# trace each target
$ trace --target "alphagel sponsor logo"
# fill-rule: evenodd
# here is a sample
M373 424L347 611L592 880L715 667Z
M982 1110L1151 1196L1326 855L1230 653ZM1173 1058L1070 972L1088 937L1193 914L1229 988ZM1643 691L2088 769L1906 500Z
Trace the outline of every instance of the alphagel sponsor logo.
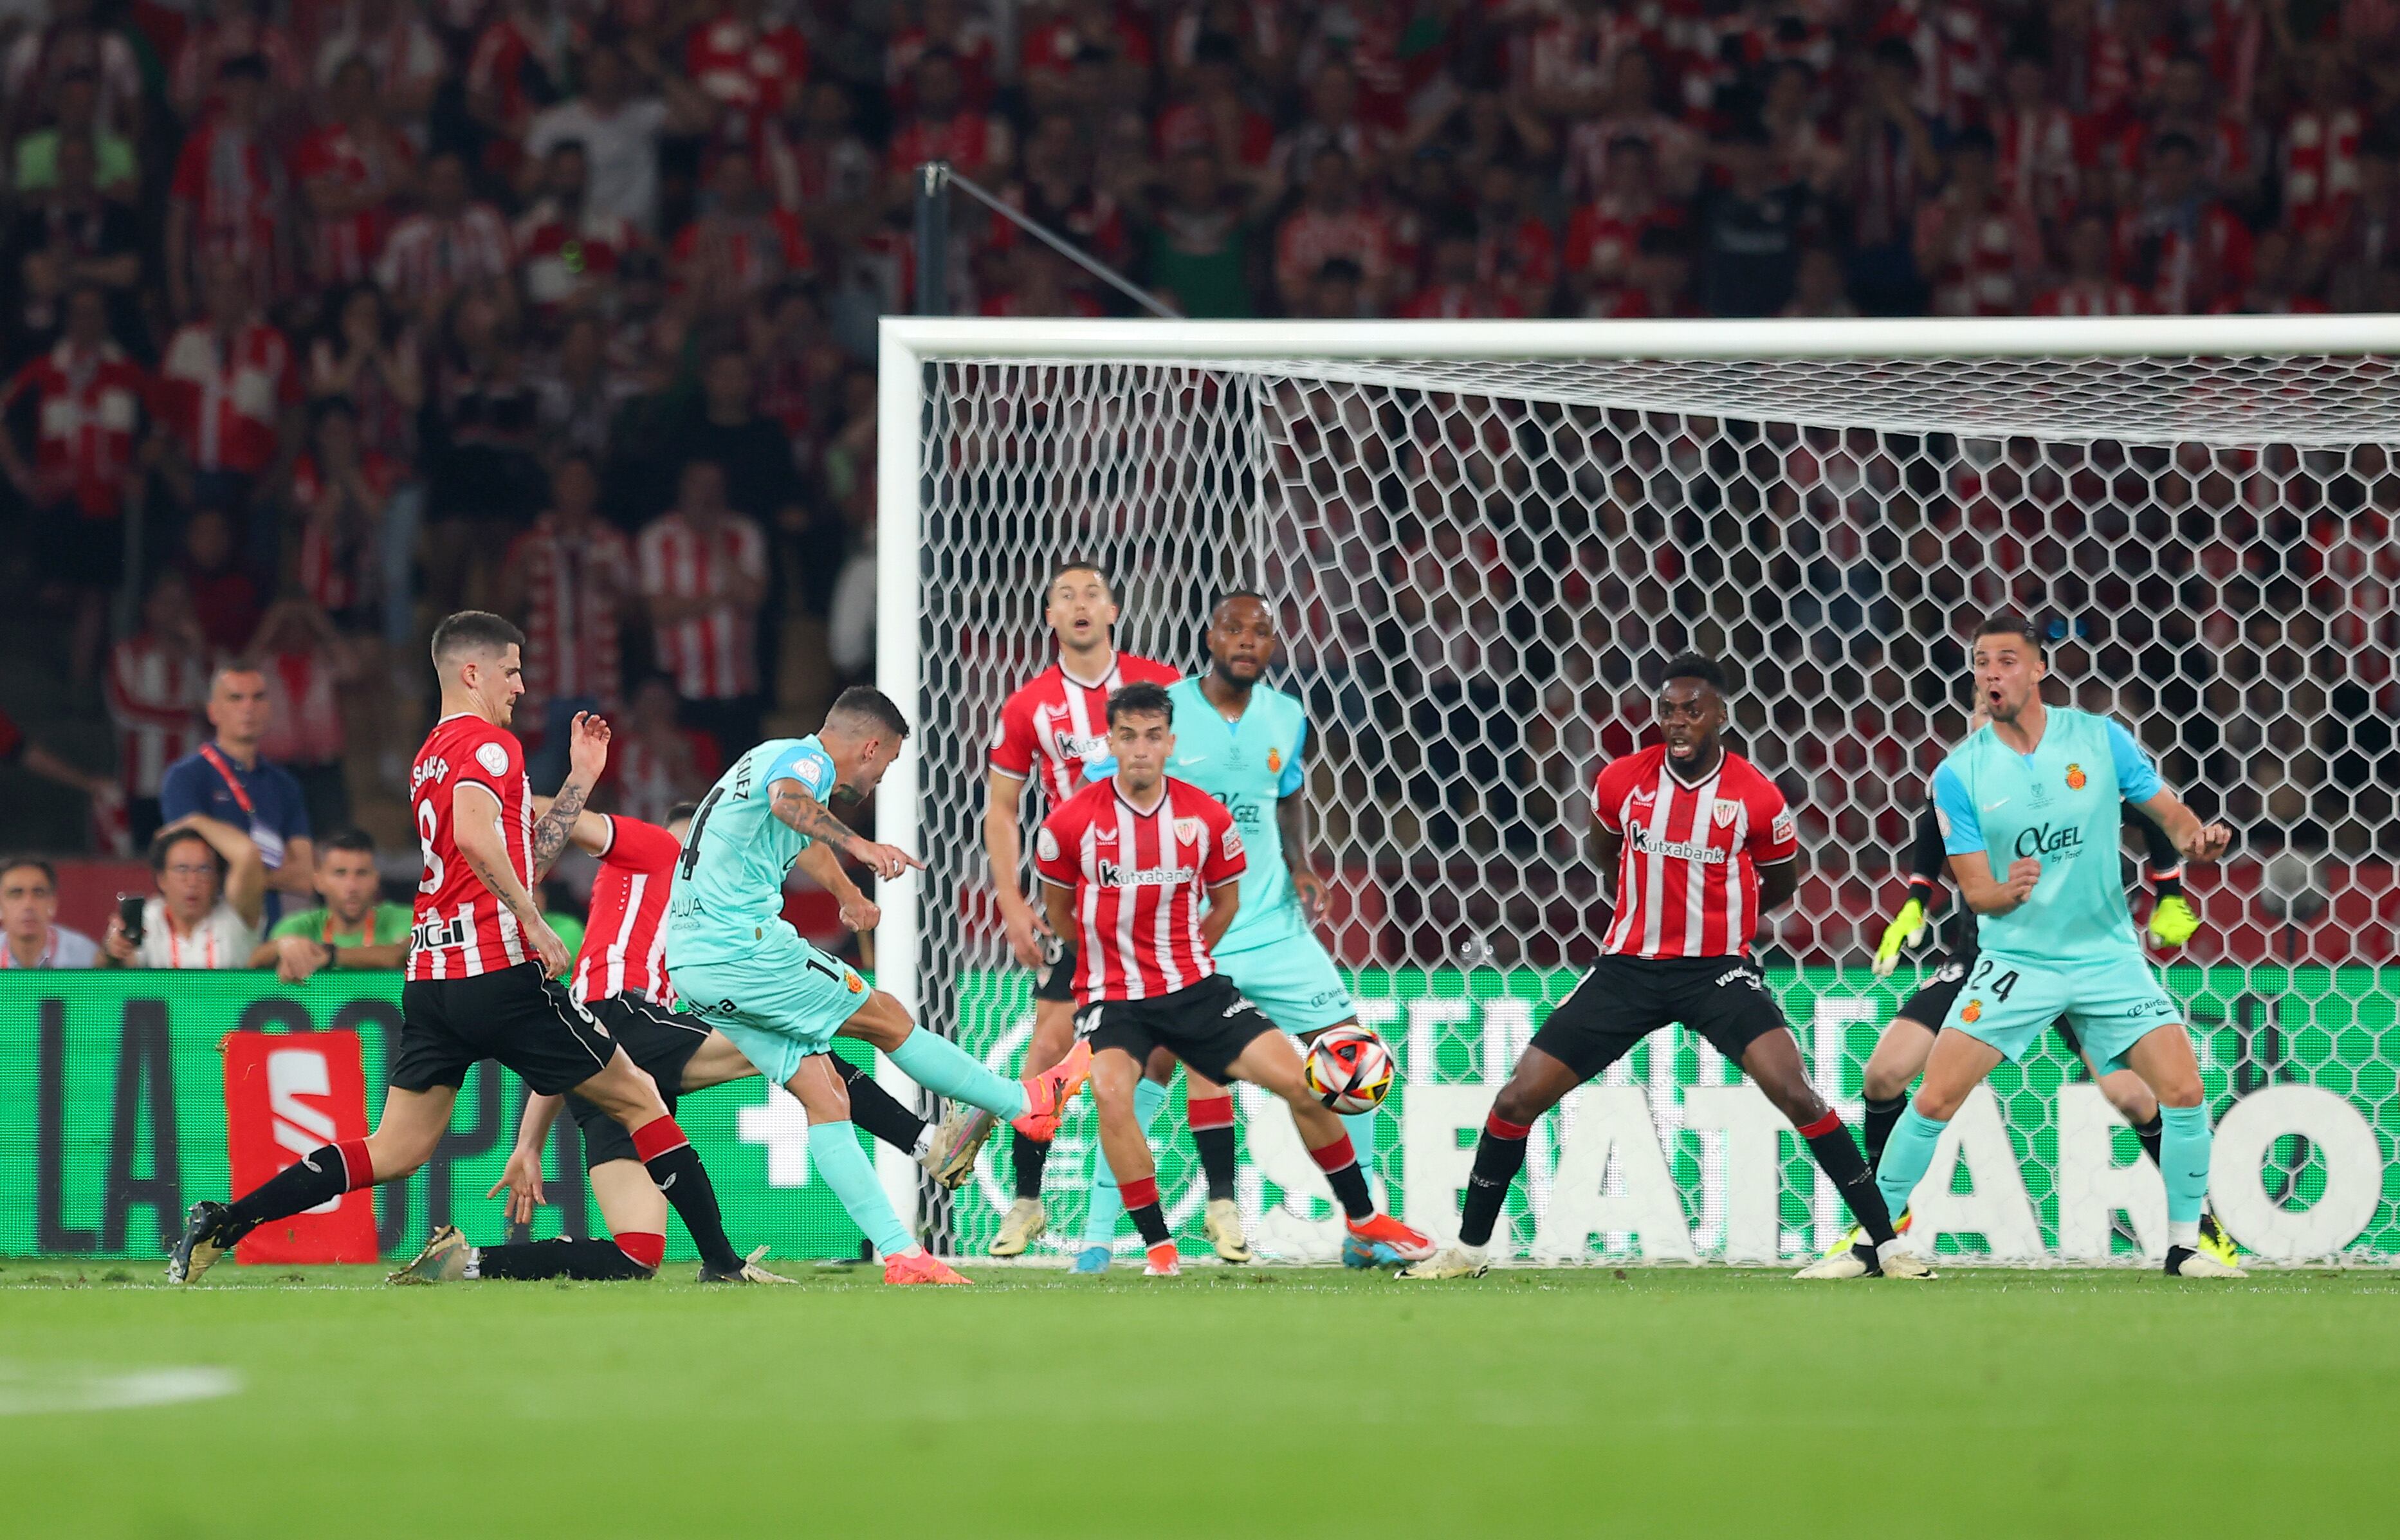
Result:
M2070 857L2079 854L2083 839L2082 830L2077 825L2063 825L2054 829L2047 825L2039 825L2021 830L2013 846L2016 856L2063 855Z

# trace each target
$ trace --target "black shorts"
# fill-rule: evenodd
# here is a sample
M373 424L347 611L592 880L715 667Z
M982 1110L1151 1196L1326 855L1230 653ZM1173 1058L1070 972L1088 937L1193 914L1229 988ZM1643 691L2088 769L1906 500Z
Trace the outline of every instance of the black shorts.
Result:
M1074 999L1073 986L1078 958L1077 948L1073 945L1053 939L1049 947L1049 965L1038 983L1034 994L1036 1002L1072 1002Z
M441 1084L457 1089L474 1062L491 1058L515 1072L539 1095L562 1094L595 1075L617 1049L612 1036L559 982L543 976L539 962L532 961L472 977L407 981L402 994L402 1022L389 1082L394 1089L421 1092Z
M1563 1063L1587 1081L1599 1075L1650 1033L1676 1021L1697 1031L1737 1065L1749 1045L1760 1037L1789 1025L1752 962L1739 957L1657 959L1603 956L1531 1039L1532 1045Z
M1907 1018L1936 1033L1941 1030L1979 954L1970 948L1945 956L1926 983L1905 999L1895 1013L1895 1018ZM2082 1052L2080 1041L2067 1018L2062 1016L2053 1027L2070 1053L2080 1057Z
M1902 1002L1894 1015L1917 1022L1930 1031L1939 1032L1977 956L1972 950L1946 955L1924 983Z
M1221 973L1173 993L1147 1000L1097 1002L1080 1008L1074 1016L1078 1037L1087 1040L1095 1054L1118 1048L1145 1064L1153 1049L1163 1046L1197 1073L1220 1083L1228 1079L1231 1065L1253 1041L1279 1029Z
M675 1112L685 1067L708 1038L711 1029L699 1016L675 1012L639 996L620 994L588 1003L587 1009L617 1040L637 1066L652 1077L670 1114ZM612 1160L639 1160L629 1133L612 1117L583 1097L570 1093L564 1105L581 1131L586 1169Z

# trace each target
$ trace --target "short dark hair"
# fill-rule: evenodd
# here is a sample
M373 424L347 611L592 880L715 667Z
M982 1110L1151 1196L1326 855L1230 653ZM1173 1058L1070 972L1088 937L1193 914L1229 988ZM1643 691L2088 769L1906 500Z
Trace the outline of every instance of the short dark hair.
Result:
M1111 695L1106 705L1106 719L1111 729L1122 715L1164 715L1172 725L1174 711L1172 699L1162 686L1153 683L1142 682L1124 686Z
M19 853L0 858L0 879L19 868L31 867L39 870L55 893L58 884L55 868L47 859L32 853Z
M902 739L909 736L909 726L899 706L888 696L875 687L861 685L848 688L834 702L827 714L828 723L839 715L865 719Z
M1070 555L1060 560L1053 566L1043 584L1043 593L1045 596L1060 579L1073 572L1089 572L1099 579L1104 589L1113 597L1113 582L1107 569L1096 561Z
M326 852L342 851L366 854L372 859L377 852L373 838L362 829L354 826L343 829L326 841L323 848Z
M2044 651L2044 643L2035 625L2022 614L2011 611L1997 611L1986 616L1977 626L1970 641L1979 641L1987 636L2007 635L2020 638L2029 645L2039 656Z
M1273 611L1272 602L1261 592L1248 588L1234 588L1220 593L1210 606L1209 613L1211 617L1219 610L1234 601L1246 599L1254 601Z
M671 825L676 822L689 819L696 815L699 806L698 802L685 799L671 806L664 820L665 825Z
M431 639L430 655L437 668L448 658L471 650L499 651L512 646L522 648L525 640L523 631L504 618L487 611L465 610L449 615L436 626Z
M187 826L162 830L154 837L147 852L147 859L154 875L162 875L169 857L173 848L188 840L200 842L211 854L220 883L226 878L227 866L224 857L208 839L196 829Z
M1722 695L1730 692L1728 679L1721 664L1714 660L1696 652L1684 652L1670 658L1663 669L1660 678L1660 686L1676 679L1690 679L1707 684Z

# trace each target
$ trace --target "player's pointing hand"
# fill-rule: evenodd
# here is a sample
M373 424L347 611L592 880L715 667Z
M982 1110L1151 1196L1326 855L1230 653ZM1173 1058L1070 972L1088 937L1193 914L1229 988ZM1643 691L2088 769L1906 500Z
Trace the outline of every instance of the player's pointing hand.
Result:
M910 869L922 870L925 863L895 846L866 841L853 848L852 854L884 879L897 879Z
M511 1222L530 1224L534 1218L534 1208L543 1201L544 1193L539 1155L521 1149L513 1151L501 1177L487 1192L487 1197L498 1196L504 1189L510 1193L505 1206L506 1217Z
M596 781L605 770L611 730L606 719L596 714L578 713L572 722L569 751L571 770L574 777L588 786Z

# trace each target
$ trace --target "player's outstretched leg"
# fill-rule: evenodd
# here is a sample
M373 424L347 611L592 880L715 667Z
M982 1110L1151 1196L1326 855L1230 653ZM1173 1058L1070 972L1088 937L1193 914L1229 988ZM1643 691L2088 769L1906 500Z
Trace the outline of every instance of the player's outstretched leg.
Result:
M654 1083L620 1048L600 1072L575 1087L575 1092L618 1121L629 1133L636 1157L684 1222L702 1256L701 1280L710 1282L758 1281L747 1276L752 1264L735 1252L726 1233L713 1185L694 1149L667 1110Z
M644 1243L664 1239L659 1235L627 1234L613 1240L562 1237L552 1240L480 1247L470 1245L455 1226L438 1226L416 1258L388 1274L387 1282L397 1285L419 1285L487 1279L601 1281L646 1280L655 1275L663 1249L648 1249Z
M1498 1094L1479 1138L1463 1206L1458 1242L1397 1274L1403 1279L1430 1280L1482 1276L1489 1269L1489 1248L1509 1189L1523 1167L1532 1125L1583 1082L1584 1076L1540 1047L1528 1047Z
M1807 1079L1795 1038L1787 1028L1778 1027L1752 1040L1742 1051L1741 1068L1800 1133L1819 1166L1836 1188L1865 1237L1851 1254L1825 1258L1800 1273L1804 1278L1857 1276L1878 1273L1892 1276L1930 1277L1931 1270L1902 1247L1861 1152L1839 1115L1827 1106Z
M1094 1163L1085 1222L1079 1248L1070 1266L1077 1274L1104 1274L1112 1263L1115 1231L1127 1211L1112 1168L1105 1157ZM1132 1092L1135 1117L1147 1143L1147 1135L1168 1098L1169 1089L1164 1080L1145 1071Z
M965 1284L969 1282L919 1246L900 1220L876 1176L873 1165L858 1143L847 1093L827 1054L803 1056L785 1087L800 1101L809 1118L808 1144L811 1165L827 1183L853 1222L886 1263L885 1282L894 1284Z
M2163 1272L2172 1277L2240 1278L2246 1273L2201 1249L2200 1222L2209 1181L2213 1139L2202 1087L2188 1033L2180 1023L2170 1023L2148 1033L2124 1054L2124 1061L2151 1087L2158 1098L2163 1125L2160 1165L2167 1197L2168 1245Z
M1271 1028L1251 1040L1226 1069L1227 1077L1257 1085L1286 1101L1308 1153L1325 1175L1346 1220L1345 1262L1357 1267L1420 1263L1434 1256L1436 1248L1430 1237L1378 1209L1348 1135L1339 1119L1308 1093L1299 1053L1288 1036Z
M352 1191L405 1178L430 1157L450 1120L456 1086L437 1085L422 1090L390 1089L375 1133L367 1138L320 1146L230 1205L205 1200L193 1205L170 1253L166 1271L168 1282L193 1283L245 1235L264 1224L313 1208Z

